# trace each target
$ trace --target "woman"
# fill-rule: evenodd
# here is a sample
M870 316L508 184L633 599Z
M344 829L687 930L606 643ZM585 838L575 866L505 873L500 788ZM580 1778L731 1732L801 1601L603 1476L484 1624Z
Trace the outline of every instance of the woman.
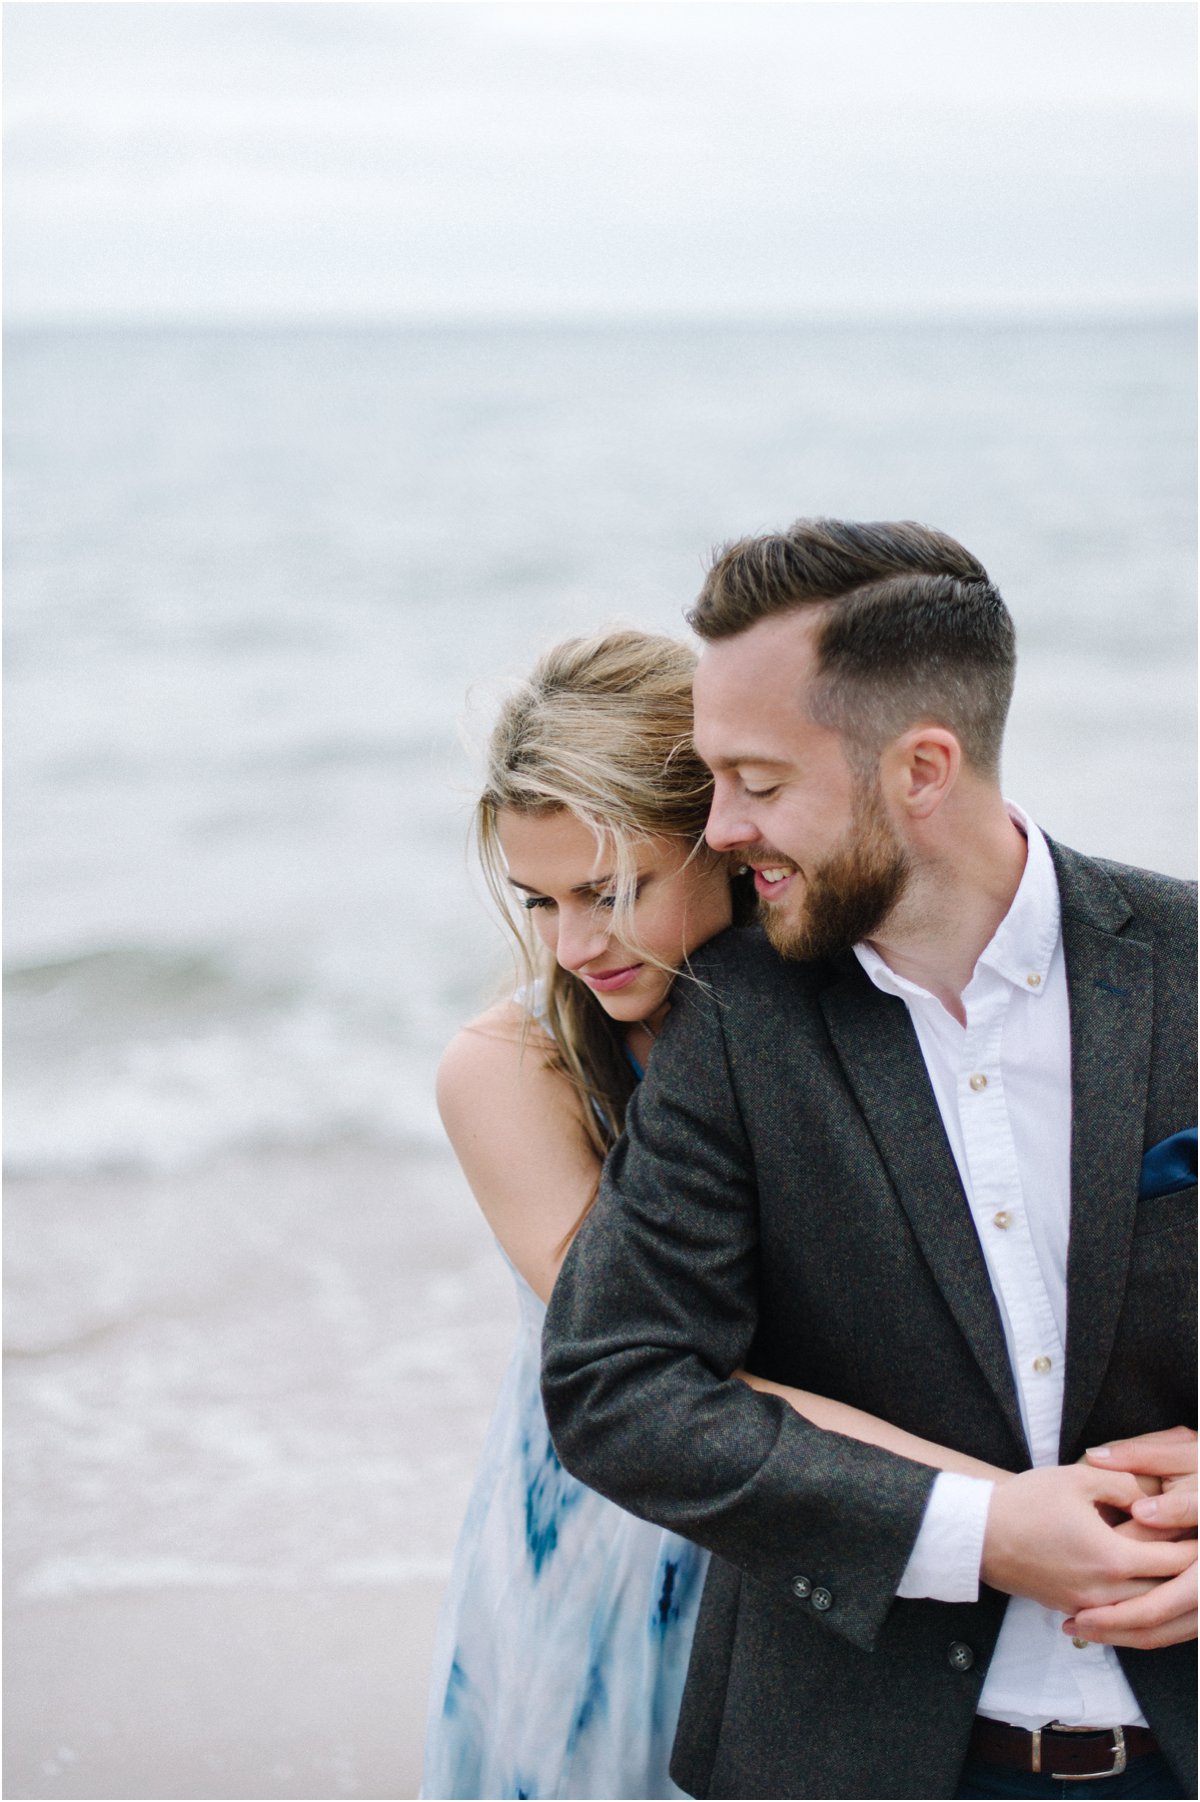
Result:
M532 916L533 942L520 934L527 983L457 1035L439 1067L438 1101L449 1138L517 1281L521 1323L457 1549L434 1652L423 1795L430 1797L676 1797L668 1766L707 1555L689 1542L624 1513L563 1471L551 1445L537 1387L543 1311L563 1257L596 1192L602 1161L622 1130L625 1110L691 953L741 911L740 883L703 841L712 780L690 744L693 653L668 637L622 631L565 642L542 657L528 682L504 706L490 742L486 785L477 810L477 835L488 884L510 925L521 910ZM945 1469L1000 1477L991 1467L931 1445L847 1406L738 1373L757 1387L773 1389L818 1424Z

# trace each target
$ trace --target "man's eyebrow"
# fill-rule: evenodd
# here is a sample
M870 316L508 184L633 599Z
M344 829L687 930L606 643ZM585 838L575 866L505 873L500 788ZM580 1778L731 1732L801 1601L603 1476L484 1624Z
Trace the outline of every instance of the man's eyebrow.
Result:
M787 760L756 752L743 751L705 761L714 772L724 772L748 766L769 769L784 769L788 767Z

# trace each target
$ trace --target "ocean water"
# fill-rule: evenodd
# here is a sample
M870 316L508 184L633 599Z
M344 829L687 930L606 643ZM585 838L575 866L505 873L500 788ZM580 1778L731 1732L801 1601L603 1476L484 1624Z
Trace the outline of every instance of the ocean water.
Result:
M1195 503L1193 335L1179 324L405 330L401 331L14 333L6 359L7 1163L16 1172L188 1169L232 1148L436 1141L431 1075L438 1048L509 967L464 852L478 743L498 694L548 640L619 618L678 631L713 543L810 513L924 518L959 534L998 579L1019 624L1021 663L1007 774L1009 789L1068 842L1186 874L1195 863L1192 706Z
M384 1586L396 1592L445 1571L513 1321L512 1286L441 1137L432 1096L435 1059L454 1028L509 979L509 955L465 850L478 751L498 695L551 639L620 619L678 632L714 543L811 513L927 519L961 536L1001 584L1017 621L1021 658L1006 773L1008 791L1068 843L1183 874L1194 869L1194 337L1186 323L1013 326L13 334L6 353L6 1159L11 1176L6 1228L6 1553L14 1606L52 1612L110 1592ZM69 1702L46 1695L44 1731L73 1747ZM121 1794L167 1793L135 1772ZM35 1793L61 1794L50 1757Z

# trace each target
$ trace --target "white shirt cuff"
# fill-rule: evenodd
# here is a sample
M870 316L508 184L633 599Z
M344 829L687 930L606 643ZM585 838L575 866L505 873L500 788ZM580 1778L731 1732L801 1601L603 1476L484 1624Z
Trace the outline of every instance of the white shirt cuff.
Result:
M931 1599L946 1602L977 1602L980 1570L987 1516L994 1485L992 1481L952 1472L940 1472L935 1479L922 1523L897 1591L897 1597Z

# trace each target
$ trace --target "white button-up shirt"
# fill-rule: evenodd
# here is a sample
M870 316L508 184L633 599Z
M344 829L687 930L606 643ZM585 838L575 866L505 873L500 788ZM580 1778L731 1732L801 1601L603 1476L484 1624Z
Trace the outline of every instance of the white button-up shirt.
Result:
M869 944L854 950L874 986L903 1000L909 1010L998 1303L1033 1466L1057 1465L1065 1373L1067 1255L1070 1219L1070 1025L1058 886L1045 838L1018 807L1008 811L1028 842L1026 866L1012 906L979 960L962 998L965 1027L927 990L895 973ZM1062 1632L1063 1617L1024 1597L1011 1597L978 1705L980 1713L1032 1729L1054 1719L1073 1726L1145 1725L1143 1716L1110 1646L1077 1647ZM948 1601L976 1600L991 1483L953 1473L940 1473L897 1594Z

